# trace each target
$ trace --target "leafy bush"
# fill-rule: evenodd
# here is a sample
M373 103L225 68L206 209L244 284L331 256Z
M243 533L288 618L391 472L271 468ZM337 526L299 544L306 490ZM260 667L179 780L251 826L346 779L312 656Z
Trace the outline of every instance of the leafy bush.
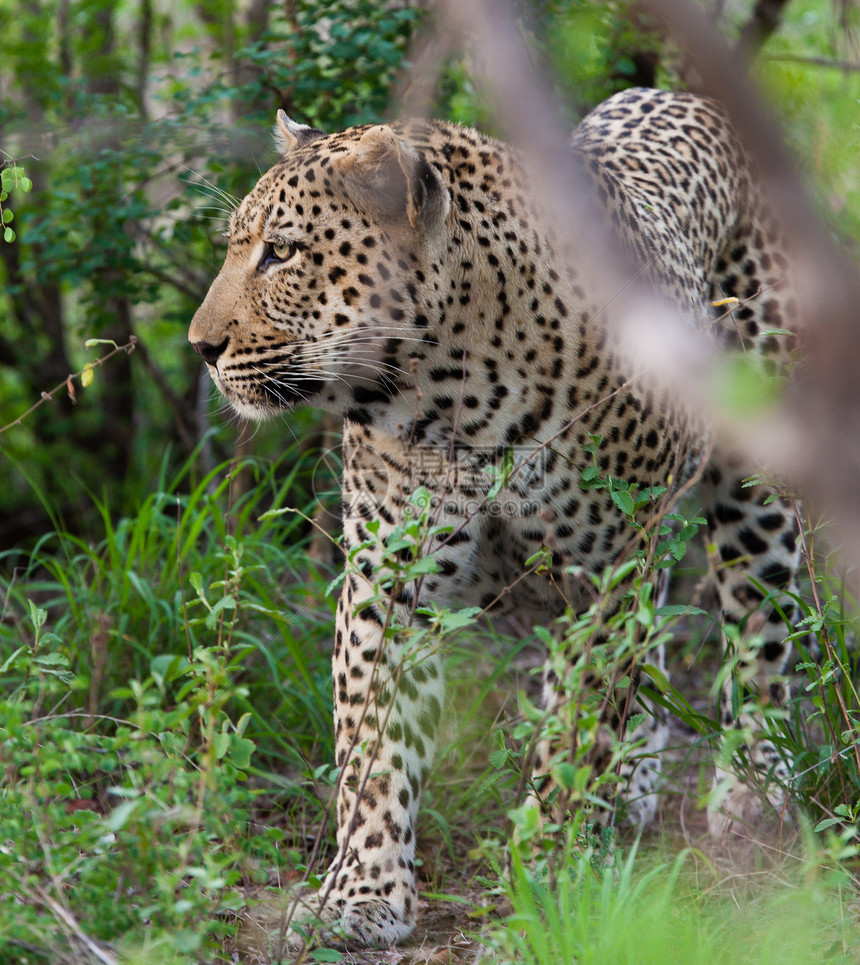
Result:
M136 517L113 524L102 506L106 537L95 547L65 533L45 539L16 578L4 587L0 712L4 725L0 753L4 777L0 798L5 843L0 851L0 889L18 909L16 916L0 916L0 954L18 961L78 962L96 960L86 941L111 943L132 961L176 961L207 954L234 929L231 916L244 903L244 886L265 882L282 846L290 844L294 825L319 819L316 799L268 772L308 774L307 755L328 755L330 700L326 647L309 647L322 628L308 606L308 588L296 567L307 573L297 515L258 524L256 518L270 501L283 499L302 463L291 454L293 470L278 482L279 466L261 475L257 464L218 467L182 496L179 489L191 467L147 498ZM292 814L284 827L258 828L255 815L269 816L275 799ZM255 486L232 505L228 496L240 473L251 473Z

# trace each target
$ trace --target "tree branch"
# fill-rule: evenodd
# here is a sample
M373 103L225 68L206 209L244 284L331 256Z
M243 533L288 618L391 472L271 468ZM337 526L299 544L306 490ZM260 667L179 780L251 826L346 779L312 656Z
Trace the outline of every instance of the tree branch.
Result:
M737 43L736 51L751 61L755 57L768 39L780 26L784 12L790 0L757 0L751 16L740 32Z
M693 58L702 81L703 92L722 101L740 138L755 163L771 209L778 218L791 259L791 271L803 326L801 334L806 356L801 378L792 388L776 416L747 428L737 425L748 449L753 448L839 522L846 556L860 562L860 391L856 370L858 336L857 307L860 303L860 277L843 250L835 246L831 233L823 226L786 148L780 130L749 83L736 52L733 56L694 4L677 0L645 0L683 49Z
M785 54L763 57L766 62L784 63L796 63L816 67L835 69L846 73L855 72L860 72L860 62L836 60L820 57Z
M139 356L162 394L173 414L175 427L186 452L191 453L195 444L193 423L194 419L194 413L188 411L188 407L176 396L159 366L153 360L143 344L138 342L137 347Z

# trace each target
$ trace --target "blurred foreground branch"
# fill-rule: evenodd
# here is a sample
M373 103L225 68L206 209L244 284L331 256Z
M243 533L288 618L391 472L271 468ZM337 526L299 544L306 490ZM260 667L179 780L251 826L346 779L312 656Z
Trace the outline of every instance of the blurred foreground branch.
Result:
M727 413L715 385L725 361L723 354L651 289L614 242L568 147L569 132L554 104L553 86L535 67L521 36L512 5L501 0L439 0L440 31L470 49L480 83L497 112L498 123L507 139L522 150L534 185L548 201L556 220L555 229L575 253L577 267L611 308L622 337L635 333L638 352L647 344L653 375L702 409L726 442L744 448L758 465L766 465L806 495L839 524L847 556L860 563L860 380L856 379L860 277L821 222L797 174L777 126L748 81L741 52L732 52L701 11L685 0L644 0L643 8L658 18L695 65L702 83L699 91L722 102L759 172L770 206L780 221L792 260L792 281L798 297L807 360L800 378L792 385L778 407L765 413Z
M677 0L647 0L647 6L662 20L668 30L695 61L705 94L721 100L758 170L771 205L779 219L792 257L792 276L803 324L801 335L806 357L801 378L792 386L772 419L752 424L750 433L737 426L749 449L765 459L837 522L845 541L845 554L860 562L860 384L856 372L860 332L860 275L820 220L795 169L778 128L737 61L694 4Z

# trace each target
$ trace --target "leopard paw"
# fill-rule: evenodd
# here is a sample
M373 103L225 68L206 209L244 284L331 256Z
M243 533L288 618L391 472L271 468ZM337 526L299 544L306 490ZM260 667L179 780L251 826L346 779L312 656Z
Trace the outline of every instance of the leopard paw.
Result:
M327 890L325 884L318 893L301 888L263 900L244 913L237 943L240 951L252 962L279 961L282 955L320 946L355 946L383 948L396 944L409 935L415 927L414 896L406 896L399 909L383 897L370 893L345 896Z

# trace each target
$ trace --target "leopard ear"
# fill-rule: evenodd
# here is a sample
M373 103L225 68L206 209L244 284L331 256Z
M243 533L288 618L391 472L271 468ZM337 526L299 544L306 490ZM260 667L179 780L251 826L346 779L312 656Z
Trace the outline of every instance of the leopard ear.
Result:
M319 138L324 136L324 132L306 125L299 124L289 118L284 111L279 109L276 116L277 122L273 132L278 150L281 155L286 154Z
M390 125L380 125L368 128L350 153L337 159L337 165L352 189L362 196L366 202L380 208L387 217L398 218L405 214L413 229L427 231L442 223L450 210L450 196L437 169L417 150L398 138Z

